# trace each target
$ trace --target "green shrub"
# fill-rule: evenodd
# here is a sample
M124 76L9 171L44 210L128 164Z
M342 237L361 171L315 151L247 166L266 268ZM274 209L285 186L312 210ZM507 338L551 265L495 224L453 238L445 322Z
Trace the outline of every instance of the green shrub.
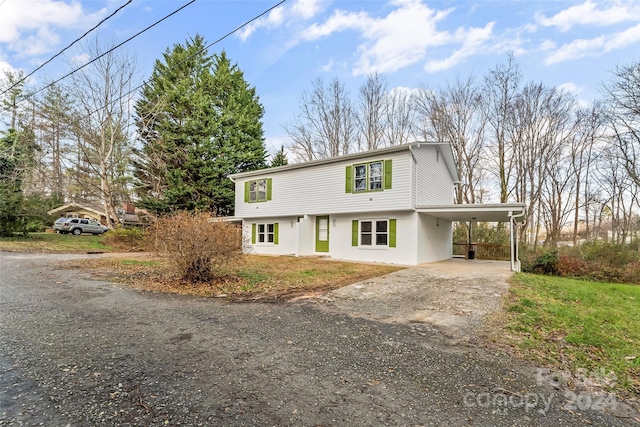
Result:
M522 271L539 274L558 275L559 271L559 258L557 249L550 251L544 251L541 255L537 256L533 262L522 265Z
M126 228L117 228L109 231L105 234L104 241L106 245L122 249L131 250L143 248L144 237L145 233L143 228L139 227L128 227Z
M585 261L595 261L611 267L623 267L630 263L639 261L637 244L618 244L598 241L584 243L580 248L581 256Z

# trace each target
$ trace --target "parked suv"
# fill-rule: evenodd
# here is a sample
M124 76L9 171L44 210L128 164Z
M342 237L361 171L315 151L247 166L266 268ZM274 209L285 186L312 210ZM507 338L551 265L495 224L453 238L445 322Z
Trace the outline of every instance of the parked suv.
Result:
M90 233L96 235L102 234L109 230L107 227L100 224L96 221L82 218L61 218L56 220L53 227L54 231L63 234L71 233L74 235L80 235L83 233Z

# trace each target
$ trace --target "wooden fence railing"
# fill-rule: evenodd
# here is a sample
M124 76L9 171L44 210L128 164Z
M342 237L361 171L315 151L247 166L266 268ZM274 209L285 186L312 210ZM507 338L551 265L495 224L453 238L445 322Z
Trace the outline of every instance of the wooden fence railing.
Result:
M498 260L510 260L510 249L509 245L491 244L471 244L472 247L475 251L475 259ZM467 258L469 251L469 245L466 243L453 243L453 257L460 257Z

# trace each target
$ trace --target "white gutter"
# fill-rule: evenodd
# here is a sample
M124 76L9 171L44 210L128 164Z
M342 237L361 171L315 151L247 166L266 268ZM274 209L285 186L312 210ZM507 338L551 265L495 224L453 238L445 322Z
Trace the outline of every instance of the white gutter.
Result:
M520 261L518 257L518 238L517 227L515 219L523 217L525 215L526 211L523 209L519 214L513 215L511 211L509 215L510 219L510 241L512 246L510 251L511 257L511 270L517 272L521 272L521 266ZM516 231L514 234L514 226Z

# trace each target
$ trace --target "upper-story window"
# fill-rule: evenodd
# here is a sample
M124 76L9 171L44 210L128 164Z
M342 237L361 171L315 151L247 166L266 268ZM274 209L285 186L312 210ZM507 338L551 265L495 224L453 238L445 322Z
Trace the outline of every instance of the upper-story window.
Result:
M245 202L251 203L258 202L263 202L271 200L271 184L272 180L269 178L262 178L264 179L253 180L245 182Z
M346 176L346 192L359 192L378 191L391 189L392 171L392 160L384 160L352 165L347 167Z

